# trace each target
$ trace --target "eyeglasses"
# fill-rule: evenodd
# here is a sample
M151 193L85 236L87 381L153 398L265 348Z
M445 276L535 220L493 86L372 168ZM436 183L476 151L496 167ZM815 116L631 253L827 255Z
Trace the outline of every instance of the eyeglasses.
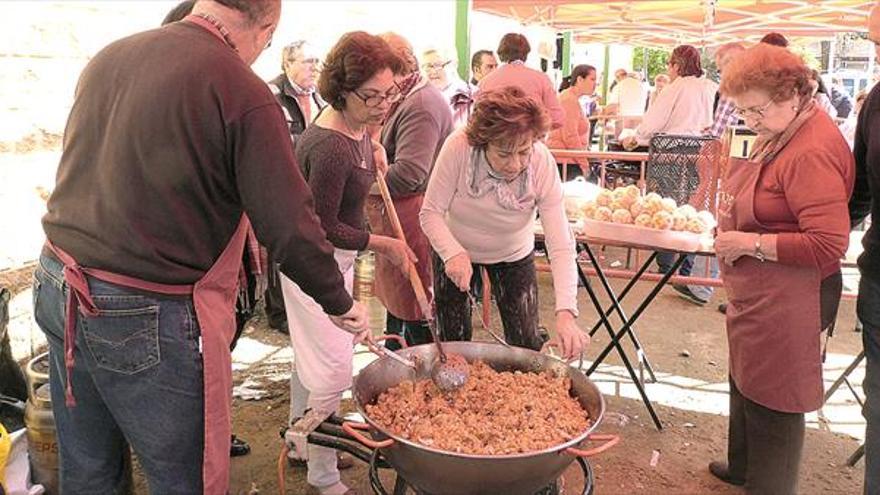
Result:
M763 118L767 109L775 102L771 99L765 104L760 106L744 109L736 107L733 112L736 117L743 120L750 116L754 115L757 119Z
M445 68L450 62L451 61L448 61L444 62L426 63L422 64L422 68L427 71L428 70L439 70Z
M351 92L360 99L368 107L377 107L385 101L392 104L400 100L402 94L399 90L387 93L383 95L380 94L364 96L355 90Z
M286 60L286 65L290 65L298 63L304 66L310 67L318 71L322 70L323 66L322 62L317 58L311 57L306 59L296 58L290 58Z

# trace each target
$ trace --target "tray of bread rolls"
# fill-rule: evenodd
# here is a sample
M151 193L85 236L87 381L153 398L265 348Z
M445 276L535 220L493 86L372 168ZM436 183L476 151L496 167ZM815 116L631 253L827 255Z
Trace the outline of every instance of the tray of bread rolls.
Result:
M665 198L655 193L643 194L637 186L631 185L612 190L602 189L594 199L581 201L579 208L569 208L569 220L574 221L575 231L588 237L647 247L684 252L700 252L712 250L712 231L715 226L715 217L708 211L698 211L691 205L679 205L671 198Z

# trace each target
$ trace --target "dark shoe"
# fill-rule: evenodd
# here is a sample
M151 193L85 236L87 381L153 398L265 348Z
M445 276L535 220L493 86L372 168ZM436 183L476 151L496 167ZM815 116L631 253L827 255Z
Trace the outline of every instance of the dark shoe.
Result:
M712 461L708 466L710 473L722 481L729 484L737 486L741 486L745 485L745 480L735 479L732 478L729 472L728 464L720 461Z
M269 327L285 335L289 335L289 330L287 320L282 322L269 322Z
M696 295L685 285L676 284L672 284L672 288L676 291L685 299L691 302L700 306L703 306L708 303L708 300L702 298Z
M720 313L725 314L728 306L728 303L720 303L717 309Z
M251 450L249 444L245 441L238 438L234 435L232 435L231 440L230 456L233 457L243 456L249 454Z

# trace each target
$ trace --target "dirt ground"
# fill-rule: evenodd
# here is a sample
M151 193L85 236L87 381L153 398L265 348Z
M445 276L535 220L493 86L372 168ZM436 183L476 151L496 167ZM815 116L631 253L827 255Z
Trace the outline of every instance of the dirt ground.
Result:
M607 402L607 414L597 432L620 434L621 443L589 461L595 473L595 494L691 494L706 493L731 494L743 492L715 480L706 469L707 462L725 457L727 420L726 343L722 315L714 309L724 299L722 290L707 307L699 307L678 297L670 288L665 288L637 324L638 335L657 374L658 382L647 384L647 393L655 404L665 429L657 431L614 352L591 377L601 389ZM234 355L236 383L264 394L259 400L234 399L234 433L251 443L252 453L232 460L231 487L232 494L275 493L279 491L277 460L281 445L278 433L287 421L289 395L287 381L291 356L288 337L268 328L261 313L251 321ZM801 471L800 494L853 494L861 492L864 462L848 468L844 463L859 444L864 424L852 395L843 388L827 404L820 415L807 415L808 429ZM829 343L829 361L825 368L826 388L861 349L861 334L854 332L854 301L845 299L841 304L836 333ZM33 265L0 273L0 283L18 293L29 287ZM293 467L285 471L286 494L317 494L305 481L305 468ZM365 494L371 493L365 464L356 461L353 468L343 471L343 481ZM542 322L551 322L553 302L548 273L540 274ZM565 474L565 494L580 493L584 480L574 463ZM584 290L580 290L581 326L588 329L597 319ZM642 282L623 303L629 313L650 289L650 283ZM594 337L586 358L594 358L610 339L602 329ZM145 478L139 470L135 471L136 494L148 494ZM604 263L624 260L622 251L608 250ZM372 354L356 355L356 370L371 361ZM393 487L393 473L382 473L388 491ZM493 307L492 328L501 333L497 312ZM853 385L860 391L861 369L853 377ZM476 330L476 340L491 340L485 332ZM347 412L354 408L349 398L343 405ZM619 291L624 281L614 280L613 284ZM629 356L636 356L627 342Z
M608 412L598 432L620 434L621 443L590 460L595 474L595 494L698 494L707 493L726 494L745 493L715 480L705 468L710 460L725 459L727 416L727 398L726 339L723 327L723 316L714 309L724 295L719 293L708 307L698 307L678 297L669 287L661 293L637 326L639 335L661 383L647 385L648 394L658 405L657 411L665 426L661 432L655 429L642 402L636 398L615 354L593 376L607 400ZM287 374L289 354L286 336L267 328L263 319L257 316L244 336L245 345L263 353L243 361L254 361L235 373L237 385L248 378L269 395L261 400L234 400L234 433L250 442L252 453L232 460L231 486L233 494L278 493L277 462L280 447L279 432L287 420L288 402ZM809 417L799 493L808 494L860 494L864 465L862 461L853 468L845 466L845 461L860 443L849 435L832 432L834 424ZM843 357L847 364L861 347L860 334L853 332L854 302L843 300L836 335L832 340L828 350ZM305 482L305 468L286 468L285 478L287 494L316 494ZM365 464L356 461L354 468L343 471L343 480L363 494L371 493ZM548 274L541 274L542 321L548 321L553 307ZM584 482L575 464L566 471L565 494L580 493ZM581 290L581 326L592 325L596 316ZM594 357L610 339L600 331L595 337L587 355ZM625 308L629 310L649 291L648 283L641 283ZM826 380L833 380L843 367L826 367ZM392 473L382 474L388 492L394 487ZM831 400L857 410L851 398ZM138 493L147 493L143 477L137 476ZM864 426L857 415L850 421L857 431ZM655 467L650 464L655 451L660 455ZM610 252L606 261L613 261L619 253ZM501 326L495 313L492 327ZM236 361L241 363L243 352L238 352ZM478 340L489 340L486 335L478 335ZM357 361L370 360L361 354ZM346 400L345 407L352 408L351 401ZM613 282L620 289L622 281Z

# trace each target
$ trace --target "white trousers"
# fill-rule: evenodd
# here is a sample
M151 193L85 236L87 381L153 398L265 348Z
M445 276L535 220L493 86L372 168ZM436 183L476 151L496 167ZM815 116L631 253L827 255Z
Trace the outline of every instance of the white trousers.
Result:
M351 387L353 370L353 334L336 327L318 304L292 281L282 274L281 282L294 356L290 385L291 394L290 419L301 417L307 408L337 412L340 404L343 392ZM320 488L328 487L340 481L335 449L309 445L308 450L308 469L307 480L310 485ZM334 255L344 278L346 288L350 294L353 289L355 251L337 250Z

